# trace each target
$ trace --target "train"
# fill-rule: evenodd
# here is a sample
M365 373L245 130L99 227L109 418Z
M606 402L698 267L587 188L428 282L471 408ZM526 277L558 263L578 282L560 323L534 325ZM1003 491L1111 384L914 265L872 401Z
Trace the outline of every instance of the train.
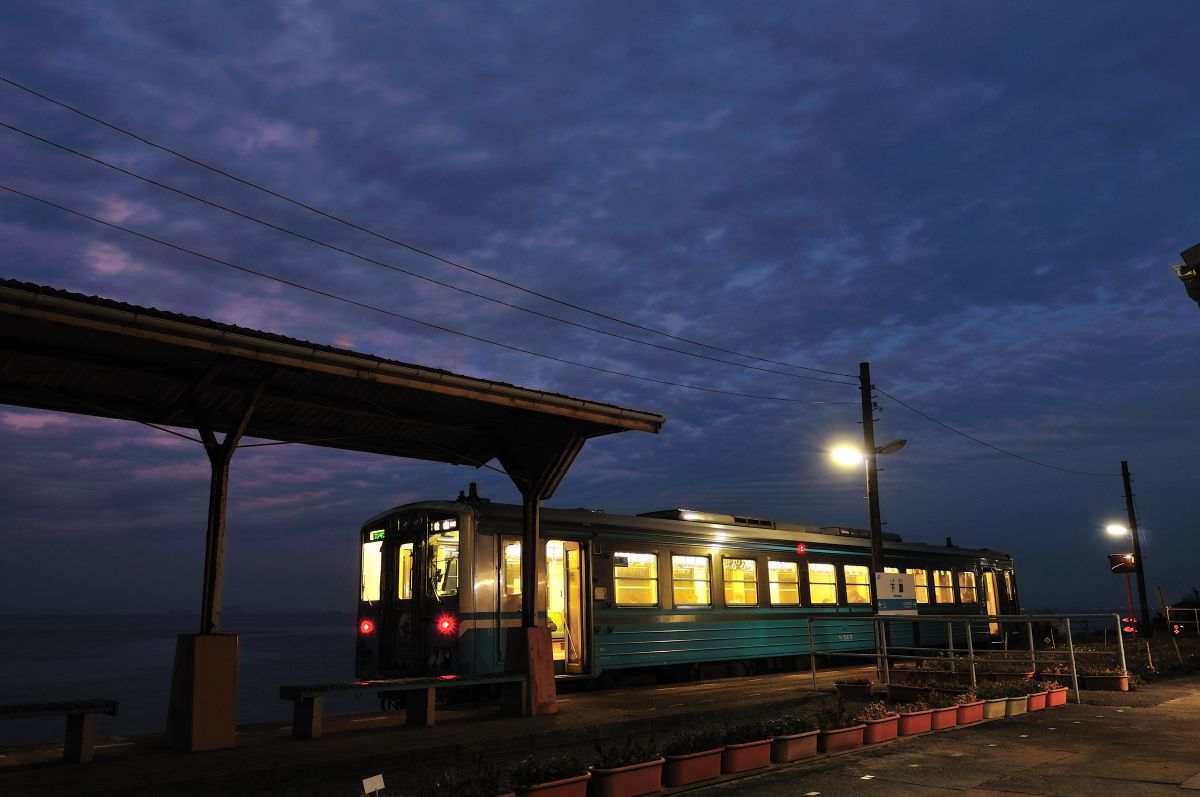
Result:
M628 516L587 509L543 508L535 610L537 622L549 628L556 676L563 679L597 679L644 670L677 671L735 663L756 671L849 651L873 650L870 533L862 529L777 522L762 518L678 509ZM505 671L507 629L521 625L522 575L522 506L480 499L473 490L457 499L413 502L378 513L361 527L356 677L361 680L442 675L478 675ZM883 570L910 576L916 610L911 622L888 623L893 645L944 644L948 633L945 621L920 622L921 615L1011 615L1020 613L1013 557L998 551L906 542L897 534L883 534ZM999 642L1000 625L983 623L977 643Z

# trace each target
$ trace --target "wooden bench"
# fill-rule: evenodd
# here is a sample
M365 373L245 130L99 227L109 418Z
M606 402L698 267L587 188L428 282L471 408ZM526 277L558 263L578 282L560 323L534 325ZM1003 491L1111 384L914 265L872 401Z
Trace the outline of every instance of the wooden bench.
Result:
M63 760L75 763L85 763L92 760L94 751L95 729L95 715L101 713L116 716L118 705L116 701L100 699L50 702L40 703L0 705L0 720L65 715L67 719Z
M281 686L278 697L294 702L293 713L292 734L294 738L317 738L321 737L324 698L329 695L351 693L372 694L382 700L394 700L401 695L405 696L406 720L408 725L429 726L435 725L435 706L437 689L492 685L502 685L501 708L505 714L523 714L526 700L527 676L519 673L470 676L446 676L379 680L343 683Z

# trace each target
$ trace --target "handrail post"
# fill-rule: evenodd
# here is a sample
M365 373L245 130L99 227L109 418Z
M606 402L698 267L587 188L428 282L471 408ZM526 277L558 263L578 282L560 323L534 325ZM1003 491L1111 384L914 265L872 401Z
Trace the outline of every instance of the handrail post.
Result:
M882 652L882 672L883 682L885 686L890 683L888 653L885 623L883 619L876 617L877 631L881 646Z
M1070 617L1066 617L1067 625L1067 637L1070 666L1071 679L1075 694L1075 701L1077 704L1081 702L1081 696L1074 652L1072 626Z
M976 689L976 670L973 645L973 636L971 626L971 622L968 618L964 623L966 631L968 652L968 658L970 677L970 681L972 690Z
M809 647L810 661L810 669L812 681L812 691L817 692L817 677L814 640L813 631L813 617L807 617L807 630Z
M950 672L955 673L955 656L953 634L953 621L947 621L946 623L948 639L948 652L950 663Z
M1027 624L1028 646L1031 664L1036 674L1035 641L1032 626L1032 622ZM1068 618L1068 623L1070 622Z
M1117 638L1120 656L1121 668L1123 674L1128 674L1123 639L1123 629L1119 614L1113 614L1116 621Z

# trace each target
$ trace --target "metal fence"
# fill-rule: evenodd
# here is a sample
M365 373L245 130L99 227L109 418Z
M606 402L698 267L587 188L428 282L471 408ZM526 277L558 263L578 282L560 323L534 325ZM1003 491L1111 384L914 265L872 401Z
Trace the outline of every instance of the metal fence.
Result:
M1178 625L1180 633L1192 632L1200 637L1200 609L1194 608L1182 608L1166 607L1166 620L1169 630L1175 631L1172 627Z
M981 666L998 662L1017 663L1034 672L1051 668L1066 670L1060 675L1069 675L1076 702L1080 700L1079 675L1075 644L1079 637L1102 638L1106 649L1110 638L1115 640L1117 649L1114 655L1089 651L1088 657L1111 655L1122 673L1127 673L1124 632L1119 614L1046 614L1042 615L1001 615L964 617L960 615L878 615L858 621L873 626L875 651L849 650L823 651L845 657L871 659L885 685L890 683L893 664L906 661L937 661L945 663L944 673L968 675L972 690L977 686ZM815 637L829 635L813 631L824 624L848 625L847 617L808 617L809 650L814 692L817 687Z

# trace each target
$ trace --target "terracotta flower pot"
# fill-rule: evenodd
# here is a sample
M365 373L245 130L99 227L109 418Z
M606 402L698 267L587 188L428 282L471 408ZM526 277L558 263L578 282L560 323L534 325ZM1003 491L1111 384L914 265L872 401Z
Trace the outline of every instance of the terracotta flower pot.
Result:
M938 708L932 709L931 720L931 730L940 730L953 727L957 724L957 706L951 706L944 708Z
M1087 675L1085 681L1085 688L1089 690L1112 691L1128 691L1129 687L1129 675Z
M1028 705L1028 711L1032 712L1042 710L1047 707L1047 702L1048 692L1038 692L1027 695Z
M820 730L818 736L818 751L824 753L833 752L858 746L863 744L863 734L866 726L861 724L845 728Z
M585 774L559 780L525 786L518 786L513 789L518 797L586 797L588 782L592 776L589 772Z
M771 759L771 738L751 742L726 745L721 757L721 771L725 774L736 773L769 766Z
M986 720L998 719L1006 716L1007 702L1007 698L999 698L995 699L988 699L984 700L983 711L983 718Z
M1066 705L1068 693L1068 688L1064 686L1057 689L1050 690L1047 694L1047 707L1054 707Z
M593 797L638 797L660 791L662 787L662 769L666 759L658 758L652 761L616 768L591 768Z
M897 702L907 702L925 698L931 690L927 687L896 683L889 683L887 686L887 693L888 699Z
M667 755L664 773L665 784L672 787L685 785L719 777L721 773L721 763L723 747L681 755Z
M799 760L815 755L817 751L817 741L818 731L815 730L797 734L774 737L771 744L771 762L776 764Z
M983 709L984 707L984 701L978 700L971 703L957 705L957 725L965 725L981 721L984 717Z
M1005 716L1010 717L1025 714L1028 709L1028 696L1022 696L1018 697L1011 697L1007 698L1007 704L1005 712Z
M865 744L874 744L897 738L899 715L895 714L881 719L867 719L859 718L855 720L865 725L863 740Z
M838 695L844 700L866 701L870 699L872 691L872 686L870 683L866 684L853 684L835 683L835 688Z
M913 735L932 731L932 708L920 711L912 712L901 712L899 716L898 729L898 735L903 736Z

